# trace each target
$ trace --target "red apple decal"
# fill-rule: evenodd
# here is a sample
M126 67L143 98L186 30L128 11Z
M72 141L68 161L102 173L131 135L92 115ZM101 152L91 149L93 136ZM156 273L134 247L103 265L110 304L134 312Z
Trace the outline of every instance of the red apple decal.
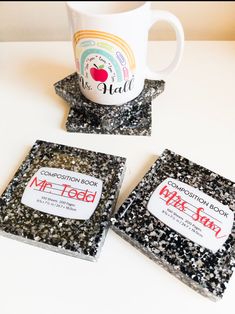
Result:
M107 71L103 69L104 67L104 65L100 65L99 68L94 64L95 67L90 68L90 73L92 77L95 81L105 82L107 80L108 76L108 75Z

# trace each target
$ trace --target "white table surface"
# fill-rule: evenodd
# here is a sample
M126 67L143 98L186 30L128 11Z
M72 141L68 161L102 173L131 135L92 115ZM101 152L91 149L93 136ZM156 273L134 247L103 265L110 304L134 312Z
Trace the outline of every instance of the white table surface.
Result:
M0 163L0 192L1 194L34 142L40 139L127 157L127 168L118 203L120 205L160 153L166 148L170 149L234 181L235 179L235 42L187 42L182 63L179 68L166 82L165 92L154 101L152 137L97 135L66 133L64 125L69 106L54 93L53 84L74 71L72 48L70 42L29 42L27 43L0 43L0 142L1 146ZM44 250L12 240L0 236L0 314L45 314L84 313L88 314L153 313L207 313L219 314L232 311L235 289L235 274L232 278L222 301L215 303L201 296L175 278L123 240L112 231L109 231L99 261L93 263ZM173 53L174 44L169 42L150 43L149 57L156 67L161 67L169 61Z

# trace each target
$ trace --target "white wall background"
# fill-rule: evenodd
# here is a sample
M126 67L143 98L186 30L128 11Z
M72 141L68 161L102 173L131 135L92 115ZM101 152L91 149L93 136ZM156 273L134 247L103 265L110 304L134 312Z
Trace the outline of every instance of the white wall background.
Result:
M67 40L69 39L69 30L66 10L64 2L54 1L56 2L48 1L43 2L29 1L31 2L22 1L18 2L14 1L0 1L0 41L6 41ZM155 9L162 9L170 11L179 17L184 27L187 40L235 40L235 1L221 1L217 2L201 1L187 2L179 1L174 2L172 1L153 1L151 6ZM174 34L168 25L159 23L152 28L150 35L151 40L159 39L164 40L170 40L174 38Z

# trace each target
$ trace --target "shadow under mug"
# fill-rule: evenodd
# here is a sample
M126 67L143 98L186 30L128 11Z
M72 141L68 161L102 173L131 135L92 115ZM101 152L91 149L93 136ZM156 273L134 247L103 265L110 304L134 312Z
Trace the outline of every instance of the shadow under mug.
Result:
M163 79L176 69L182 57L184 41L184 34L182 26L179 20L174 15L169 12L150 9L150 2L112 1L69 1L67 5L72 32L76 69L79 76L79 83L81 91L87 99L99 104L112 105L119 105L127 102L137 97L141 92L144 86L144 79L158 80ZM148 37L148 33L153 24L159 21L166 21L172 26L176 33L177 49L173 60L167 68L158 72L153 71L146 66L146 61Z

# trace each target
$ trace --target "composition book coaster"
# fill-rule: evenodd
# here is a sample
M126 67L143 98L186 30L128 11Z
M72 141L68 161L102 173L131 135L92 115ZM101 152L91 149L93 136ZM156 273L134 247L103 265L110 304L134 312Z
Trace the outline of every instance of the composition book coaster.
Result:
M110 105L102 105L91 102L82 95L79 86L77 73L73 73L59 82L55 83L54 87L57 94L69 103L70 109L66 124L66 128L68 132L90 133L101 134L141 135L144 136L151 135L152 116L151 101L164 91L165 81L155 81L145 80L145 85L141 94L136 98L120 106Z
M124 173L125 158L47 142L38 140L33 146L29 154L0 198L0 234L28 243L61 253L90 260L97 260L109 226L111 213L114 208Z
M117 233L181 280L202 294L214 300L222 297L233 271L235 263L235 234L234 221L235 199L235 184L221 176L192 162L166 149L161 157L157 160L120 208L112 219L113 228Z

